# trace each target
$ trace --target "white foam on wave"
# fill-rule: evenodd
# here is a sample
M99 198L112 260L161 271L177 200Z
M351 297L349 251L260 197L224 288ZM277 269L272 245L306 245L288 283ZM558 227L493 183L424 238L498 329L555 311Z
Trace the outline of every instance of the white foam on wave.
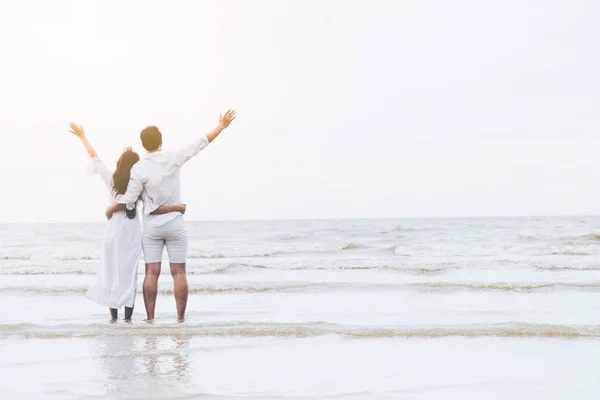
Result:
M595 256L600 255L600 243L589 242L589 243L566 244L544 243L527 245L519 243L497 243L493 242L475 243L459 243L416 243L398 244L389 248L395 254L399 256L412 257L422 256L433 257L477 257L521 255L524 256Z
M488 325L446 326L442 327L432 326L397 326L368 328L318 322L292 323L253 323L241 321L233 321L225 324L186 324L163 325L142 324L113 326L104 324L46 326L26 324L0 325L0 338L20 338L18 337L41 339L79 338L116 336L131 337L161 337L166 336L189 337L280 337L299 338L332 335L358 339L399 338L438 338L457 337L474 338L491 337L514 338L534 338L579 339L600 338L600 328L596 326L583 326L523 323L507 323Z
M395 282L397 283L342 281L338 282L324 281L269 282L234 282L194 283L190 284L189 295L202 295L236 293L307 292L356 291L375 291L379 292L392 291L396 293L416 290L437 293L464 292L474 291L481 292L504 292L527 293L565 291L584 292L595 292L600 291L600 282L596 281L568 282L466 282L446 281L424 282ZM21 286L6 286L0 288L0 294L24 294L57 295L82 294L87 292L88 286L81 285ZM173 288L159 287L159 294L166 295L173 295ZM141 294L141 289L137 291Z
M366 248L369 246L351 242L326 244L322 243L313 243L298 245L290 245L277 243L267 244L242 244L194 246L189 250L189 258L192 259L198 258L199 259L205 258L209 259L232 258L269 257L281 255L290 255L334 253L349 250L354 250Z

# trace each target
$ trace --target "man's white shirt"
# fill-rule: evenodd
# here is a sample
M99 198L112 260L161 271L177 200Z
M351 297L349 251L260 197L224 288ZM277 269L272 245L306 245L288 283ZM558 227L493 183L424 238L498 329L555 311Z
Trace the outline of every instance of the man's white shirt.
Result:
M117 196L117 203L126 204L128 209L132 209L140 198L144 203L144 217L145 225L156 227L161 226L182 214L176 212L159 215L149 215L159 206L171 206L182 204L180 193L180 168L190 159L195 156L209 144L208 138L204 136L198 140L174 152L157 152L149 153L133 166L126 194Z

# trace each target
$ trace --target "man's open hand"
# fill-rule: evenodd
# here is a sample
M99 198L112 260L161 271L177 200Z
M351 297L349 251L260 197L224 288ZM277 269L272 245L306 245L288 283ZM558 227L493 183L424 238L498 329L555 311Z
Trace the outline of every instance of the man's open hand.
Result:
M220 125L223 129L228 127L232 121L236 118L236 114L235 110L234 110L229 109L224 115L220 115L219 118L219 123Z

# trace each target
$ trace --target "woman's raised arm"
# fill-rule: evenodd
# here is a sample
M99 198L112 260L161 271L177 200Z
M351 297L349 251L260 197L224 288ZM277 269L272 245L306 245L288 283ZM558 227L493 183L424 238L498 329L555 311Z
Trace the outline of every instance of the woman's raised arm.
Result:
M91 158L95 158L98 156L96 151L95 150L91 145L88 140L85 134L83 127L81 125L79 126L73 123L70 123L70 129L71 127L70 133L74 134L77 137L81 140L88 153Z

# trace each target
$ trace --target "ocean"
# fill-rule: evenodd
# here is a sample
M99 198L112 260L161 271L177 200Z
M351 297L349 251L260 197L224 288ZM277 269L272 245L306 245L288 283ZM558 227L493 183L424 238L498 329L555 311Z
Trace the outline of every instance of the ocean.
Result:
M85 290L94 281L104 224L40 224L0 225L0 399L508 399L600 399L600 217L534 217L518 218L342 220L239 222L187 222L190 238L188 269L190 293L186 323L177 324L168 265L163 265L155 324L146 324L141 289L143 261L139 264L140 284L133 324L110 324L108 310L84 298Z

